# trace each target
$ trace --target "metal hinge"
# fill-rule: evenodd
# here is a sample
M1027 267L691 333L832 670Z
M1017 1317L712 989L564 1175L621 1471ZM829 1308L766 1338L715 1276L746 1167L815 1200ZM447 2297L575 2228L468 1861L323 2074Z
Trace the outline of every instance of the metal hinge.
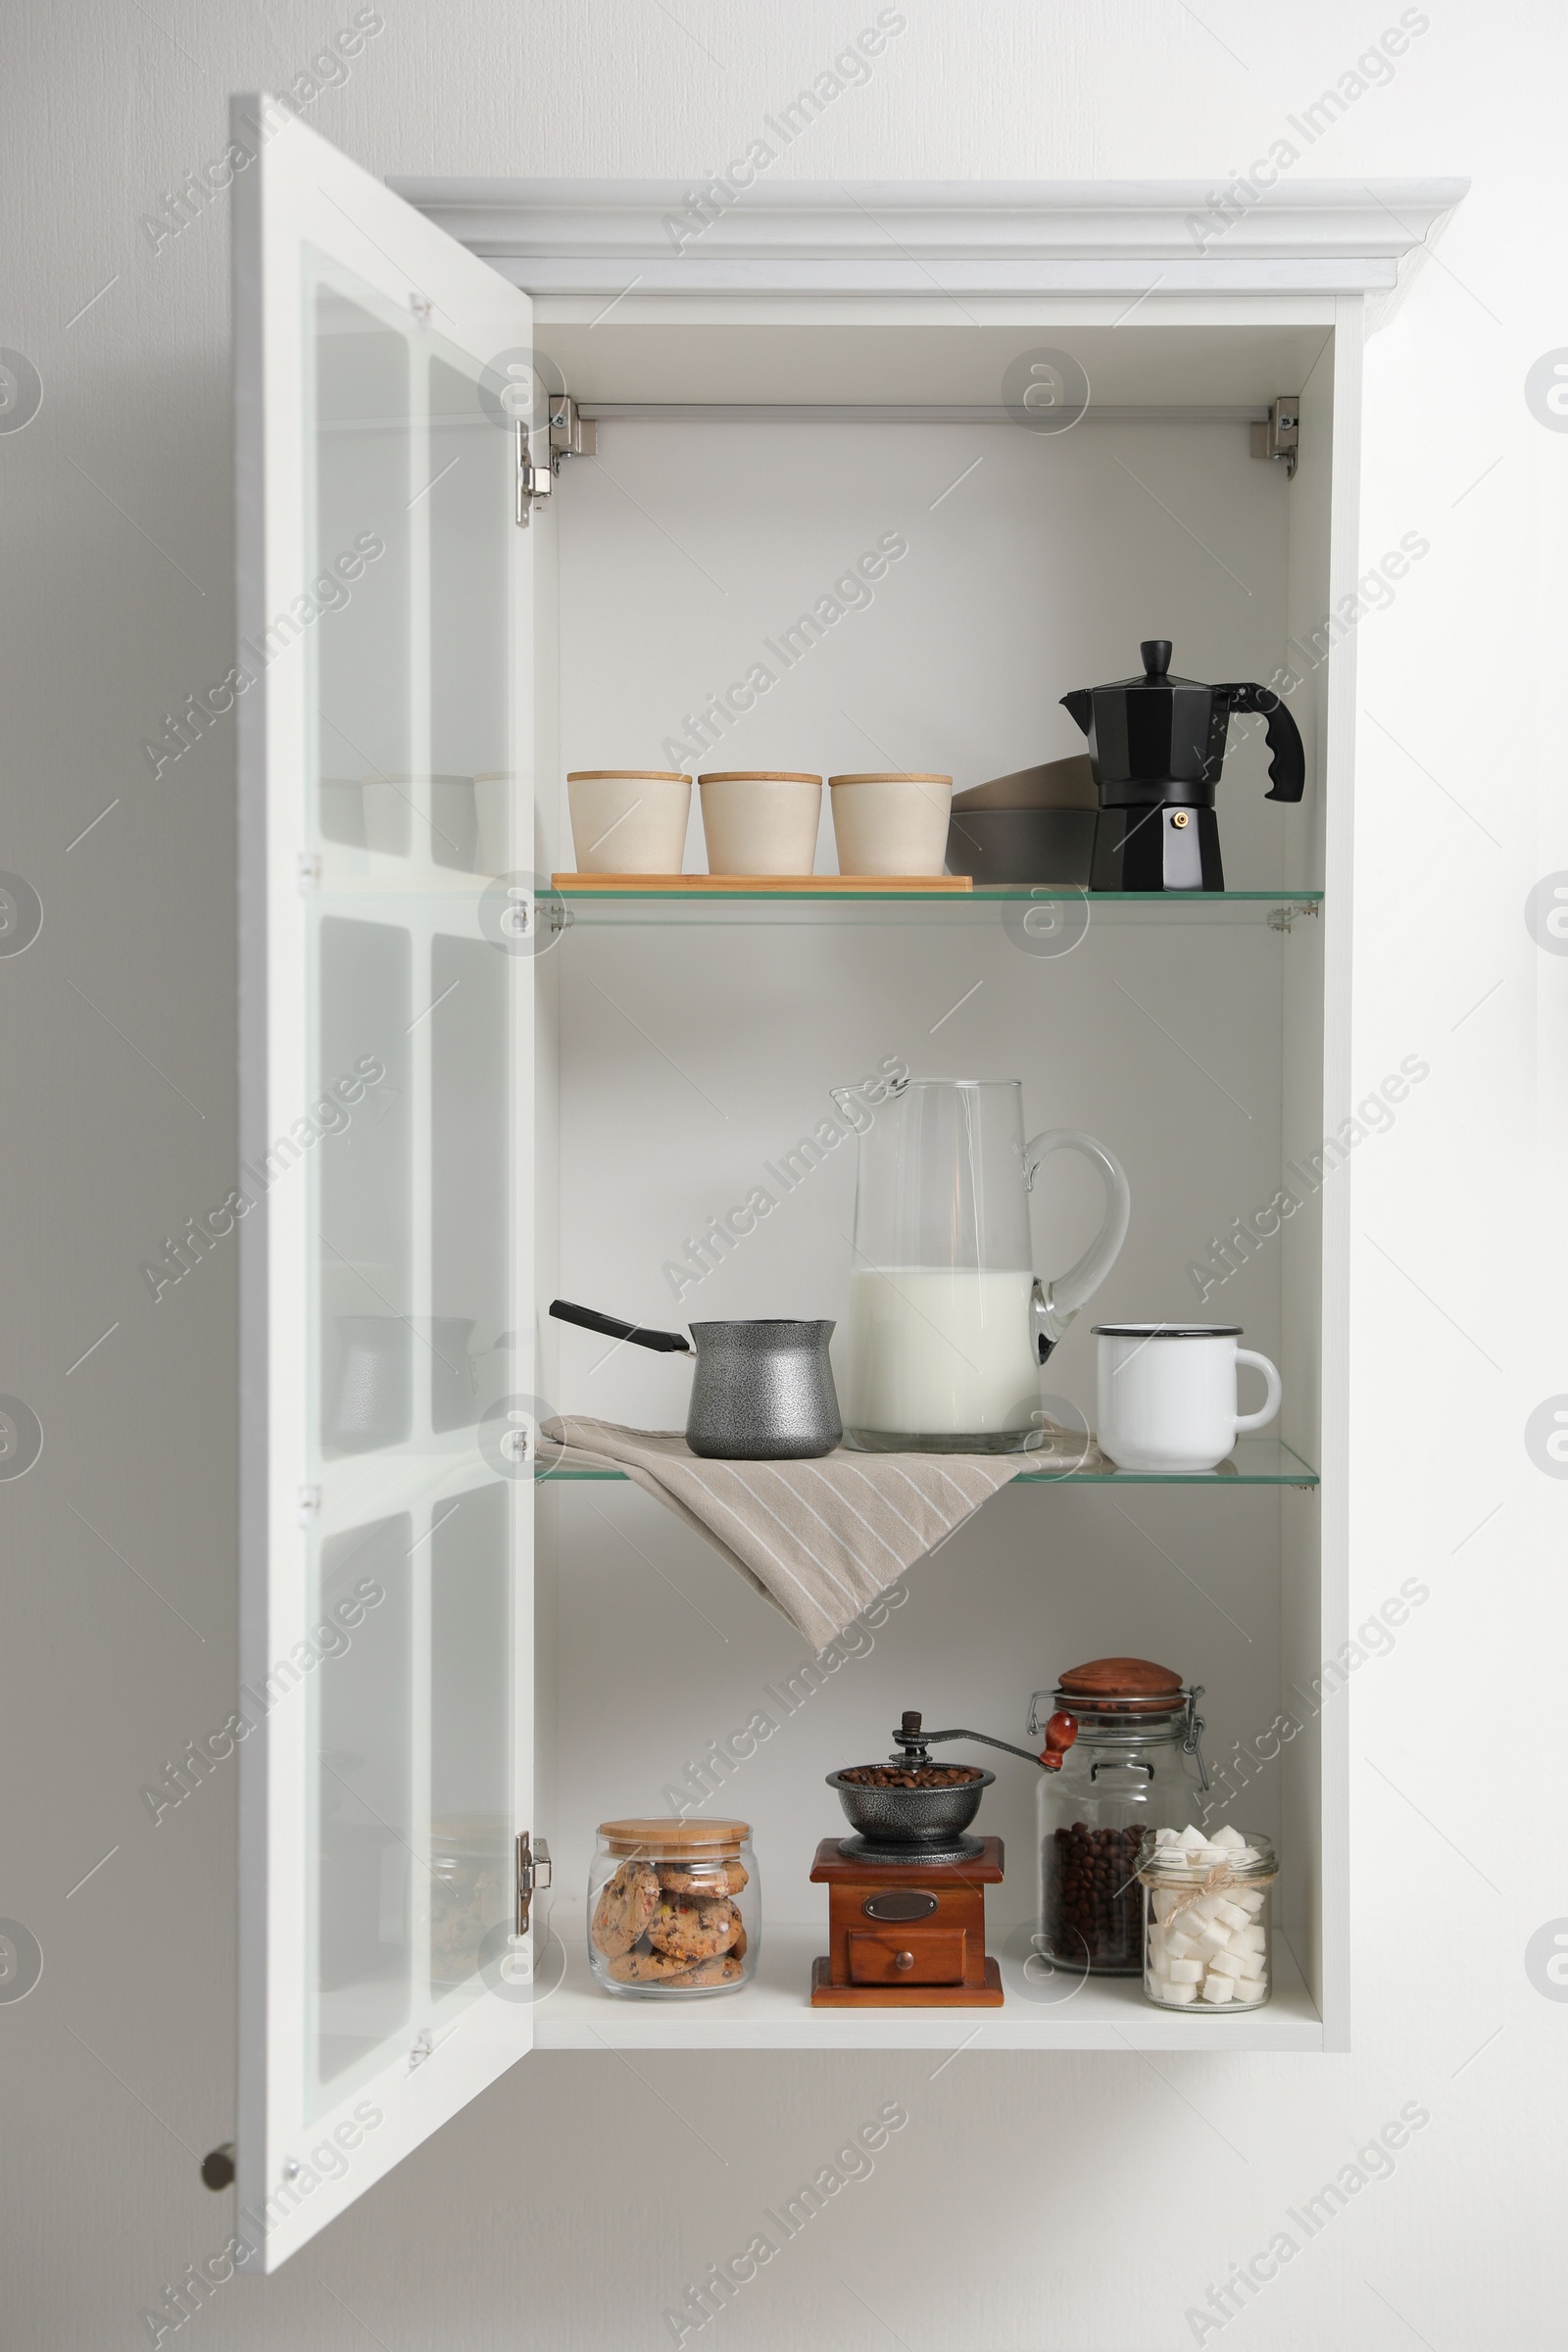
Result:
M574 397L564 392L550 402L549 434L552 468L558 475L564 458L595 455L597 446L597 423L582 416Z
M1286 465L1287 479L1292 479L1297 468L1298 453L1298 396L1281 396L1272 403L1265 422L1254 422L1250 427L1250 454L1253 459L1273 460L1282 459Z
M519 419L514 423L515 443L515 522L520 527L528 527L533 504L548 497L553 487L553 474L549 464L539 465L533 462L528 424Z
M564 391L549 400L548 425L541 448L547 463L535 463L527 422L515 420L516 448L515 520L520 527L527 527L533 504L549 496L565 459L597 454L597 424L582 416L575 399Z
M1305 918L1317 919L1319 915L1319 905L1315 902L1286 904L1270 910L1267 917L1268 927L1278 932L1289 934L1296 920Z
M516 1838L516 1936L525 1936L529 1931L529 1917L533 1894L552 1886L552 1866L547 1842L542 1838L531 1839L530 1833L522 1832Z

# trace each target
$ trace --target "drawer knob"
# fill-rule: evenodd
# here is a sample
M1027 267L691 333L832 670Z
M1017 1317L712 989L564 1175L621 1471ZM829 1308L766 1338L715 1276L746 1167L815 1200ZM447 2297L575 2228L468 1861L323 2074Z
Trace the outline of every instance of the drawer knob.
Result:
M907 1950L901 1950L895 1956L895 1967L902 1971L911 1969L914 1965L914 1956L912 1952Z

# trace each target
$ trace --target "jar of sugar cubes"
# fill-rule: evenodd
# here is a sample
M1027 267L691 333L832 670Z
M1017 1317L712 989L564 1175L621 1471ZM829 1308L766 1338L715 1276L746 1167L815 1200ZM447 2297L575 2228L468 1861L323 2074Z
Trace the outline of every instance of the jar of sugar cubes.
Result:
M1144 1835L1187 1822L1209 1785L1200 1743L1204 1722L1196 1710L1202 1687L1185 1688L1178 1673L1144 1658L1114 1657L1092 1660L1063 1674L1054 1690L1034 1692L1028 1730L1041 1739L1050 1716L1066 1712L1077 1730L1057 1768L1041 1773L1038 1789L1041 1917L1036 1945L1042 1957L1067 1972L1137 1977L1144 1968L1144 1895L1136 1874Z
M1257 2008L1271 1997L1269 1892L1278 1871L1274 1847L1265 1836L1229 1827L1206 1833L1189 1824L1178 1831L1162 1827L1144 1836L1136 1873L1144 1894L1144 1988L1148 1999L1164 2008L1230 2012Z

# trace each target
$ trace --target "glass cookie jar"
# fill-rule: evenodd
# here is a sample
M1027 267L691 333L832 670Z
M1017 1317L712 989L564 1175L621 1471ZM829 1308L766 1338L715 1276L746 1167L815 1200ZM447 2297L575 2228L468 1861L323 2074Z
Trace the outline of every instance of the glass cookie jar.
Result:
M1274 1846L1263 1834L1224 1828L1209 1835L1188 1825L1179 1833L1161 1829L1145 1835L1137 1869L1144 1904L1144 1989L1149 2000L1164 2008L1231 2012L1258 2008L1271 1997L1269 1892L1278 1872Z
M1065 1712L1076 1725L1076 1738L1062 1755L1059 1769L1041 1774L1038 1790L1041 1917L1038 1945L1044 1955L1067 1972L1137 1977L1144 1966L1143 1896L1135 1875L1144 1832L1186 1823L1209 1784L1200 1744L1204 1722L1196 1712L1201 1686L1184 1687L1178 1673L1144 1658L1112 1657L1086 1662L1062 1675L1054 1690L1034 1692L1029 1719L1030 1734L1042 1739L1050 1716Z
M758 1871L749 1825L736 1821L631 1818L601 1823L588 1885L588 1956L594 1979L607 1992L645 1998L679 1998L738 1989L755 1976L759 1952L760 1906Z
M430 1961L432 1985L441 1991L477 1976L484 1958L485 1939L499 1927L510 1927L516 1903L514 1844L510 1819L490 1816L445 1816L431 1823Z

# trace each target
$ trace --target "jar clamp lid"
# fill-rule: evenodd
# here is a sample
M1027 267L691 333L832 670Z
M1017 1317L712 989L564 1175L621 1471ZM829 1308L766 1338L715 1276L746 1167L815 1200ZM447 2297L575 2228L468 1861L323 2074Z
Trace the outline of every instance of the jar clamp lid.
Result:
M1144 1658L1114 1656L1088 1661L1064 1673L1054 1690L1038 1690L1032 1694L1028 1729L1038 1734L1048 1716L1065 1710L1077 1719L1080 1735L1087 1741L1106 1740L1127 1743L1180 1732L1183 1752L1196 1756L1200 1789L1206 1790L1210 1784L1200 1741L1206 1723L1196 1711L1204 1687L1185 1687L1176 1671Z

